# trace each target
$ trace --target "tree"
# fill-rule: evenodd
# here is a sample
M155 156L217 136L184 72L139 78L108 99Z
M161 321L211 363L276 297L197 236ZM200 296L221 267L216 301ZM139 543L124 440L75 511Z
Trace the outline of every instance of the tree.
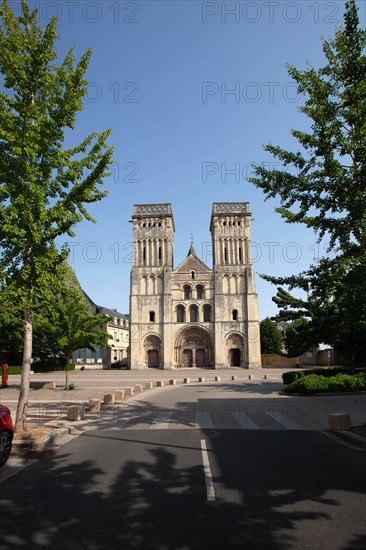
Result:
M296 320L292 323L288 325L285 331L285 344L287 352L289 357L297 357L303 354L311 349L312 345L308 341L308 326L309 322L304 318L301 318Z
M109 333L98 329L101 325L105 325L110 319L101 314L96 314L81 288L74 272L66 262L62 262L57 272L57 281L50 290L52 297L52 308L48 304L35 315L34 323L35 327L35 350L39 349L43 355L58 357L62 356L65 367L65 376L66 390L70 386L69 376L69 368L73 351L84 347L95 351L95 346L108 346Z
M298 92L306 95L305 104L298 109L311 119L311 131L290 130L301 146L299 151L287 151L278 146L267 145L263 148L282 163L281 169L269 170L259 165L254 166L254 176L248 179L264 191L267 199L279 196L281 204L277 211L287 223L301 223L315 231L320 239L329 238L327 255L302 273L288 277L263 276L276 285L287 285L290 292L279 288L275 300L281 309L278 318L284 320L305 317L310 321L305 334L313 336L313 345L323 341L340 347L353 357L361 357L366 351L366 299L364 282L366 278L366 61L365 53L366 31L360 28L357 10L354 0L345 4L344 25L336 30L334 38L323 41L323 50L328 64L318 70L310 67L303 71L288 65L289 75L297 82ZM297 299L289 293L294 289L301 289L307 294L307 299Z
M75 128L77 114L82 108L82 102L87 90L84 76L92 53L88 49L76 63L72 47L60 64L56 64L56 16L42 30L37 22L37 10L30 12L25 1L21 1L22 15L16 18L6 0L0 0L0 70L4 79L3 91L0 95L0 243L1 250L0 267L1 279L9 296L22 305L24 313L24 341L21 385L15 424L15 430L25 429L29 389L29 377L32 352L32 317L36 294L47 300L47 286L59 264L67 255L66 249L58 253L54 239L65 234L73 236L73 227L84 219L94 221L87 211L85 205L102 199L107 192L97 188L107 174L112 157L112 149L105 144L111 130L90 134L78 145L68 149L64 147L66 130Z
M260 322L260 336L261 352L264 354L277 354L281 353L282 349L282 339L279 331L277 328L276 324L267 317L267 318Z

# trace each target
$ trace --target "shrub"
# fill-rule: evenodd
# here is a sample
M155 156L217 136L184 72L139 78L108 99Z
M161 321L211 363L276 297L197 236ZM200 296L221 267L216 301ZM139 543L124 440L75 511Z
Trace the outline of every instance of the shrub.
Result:
M284 391L288 393L298 393L302 395L310 395L314 393L323 392L328 391L328 383L327 378L323 376L315 375L310 374L310 375L301 377L296 380L288 385L284 386Z
M8 374L10 375L21 374L22 368L22 366L9 366L8 370Z
M315 393L328 392L336 392L361 391L366 390L366 374L364 372L354 375L338 373L338 374L331 376L325 376L314 374L310 374L307 376L303 376L289 384L284 386L284 391L287 393L298 393L302 395L311 395Z
M350 375L349 369L344 367L324 367L322 368L309 369L303 370L286 372L282 374L282 377L284 385L290 384L304 376L315 375L326 377L333 377L338 374L346 374ZM363 369L355 369L355 374L360 373L366 373L366 369Z

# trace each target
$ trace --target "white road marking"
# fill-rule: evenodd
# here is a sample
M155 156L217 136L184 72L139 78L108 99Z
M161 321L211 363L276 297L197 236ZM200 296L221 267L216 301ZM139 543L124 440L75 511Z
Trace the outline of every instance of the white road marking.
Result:
M303 428L295 422L282 413L278 411L269 411L265 413L272 418L277 422L286 428L292 430L302 430Z
M196 412L195 415L195 420L196 428L200 429L211 429L214 427L213 426L210 415L206 412Z
M137 418L137 417L136 413L130 412L129 412L124 413L124 414L113 419L110 420L119 425L115 426L102 428L103 432L104 430L111 431L109 430L115 431L123 429L132 419Z
M172 413L173 412L171 412L164 411L159 413L153 421L151 427L150 425L150 429L166 429L169 427L169 423L171 419Z
M206 485L207 501L215 501L215 494L211 471L208 454L206 446L206 441L201 439L201 445L202 459L204 468L204 472Z
M259 428L244 412L234 411L229 413L243 429L249 430L252 430L259 429Z

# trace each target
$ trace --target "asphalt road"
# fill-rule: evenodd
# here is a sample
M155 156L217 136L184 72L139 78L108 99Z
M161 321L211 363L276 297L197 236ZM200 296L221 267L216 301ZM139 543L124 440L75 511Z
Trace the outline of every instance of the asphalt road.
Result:
M277 408L263 395L261 400L242 393L235 395L224 386L213 388L209 386L188 386L155 390L102 416L97 429L89 431L55 451L49 452L26 469L1 483L1 549L130 549L184 550L209 548L274 549L362 549L366 547L365 453L343 445L320 432L294 410Z

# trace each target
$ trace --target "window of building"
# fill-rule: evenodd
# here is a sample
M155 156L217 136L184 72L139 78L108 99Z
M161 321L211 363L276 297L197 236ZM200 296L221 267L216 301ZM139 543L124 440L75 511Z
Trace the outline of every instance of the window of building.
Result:
M232 311L232 320L237 321L238 319L238 312L236 309Z
M225 246L224 251L224 261L227 262L227 249Z
M155 313L154 311L150 311L149 314L149 321L151 322L155 322Z
M160 245L159 248L158 255L160 261L162 258L162 249Z
M190 308L190 322L198 322L198 306L194 305L193 304Z
M191 299L191 290L190 286L186 285L185 285L183 289L184 291L184 299L187 300Z
M212 309L210 305L206 304L203 308L203 317L204 322L210 322L211 320L211 311Z
M242 262L242 249L243 248L239 247L239 261Z
M191 277L193 281L195 278L195 272L193 271L191 271Z
M185 309L183 305L179 305L177 308L177 323L181 323L185 322Z
M201 285L197 285L196 287L197 295L197 299L199 300L203 299L204 287Z
M143 260L145 263L146 259L146 248L144 245L143 250Z

